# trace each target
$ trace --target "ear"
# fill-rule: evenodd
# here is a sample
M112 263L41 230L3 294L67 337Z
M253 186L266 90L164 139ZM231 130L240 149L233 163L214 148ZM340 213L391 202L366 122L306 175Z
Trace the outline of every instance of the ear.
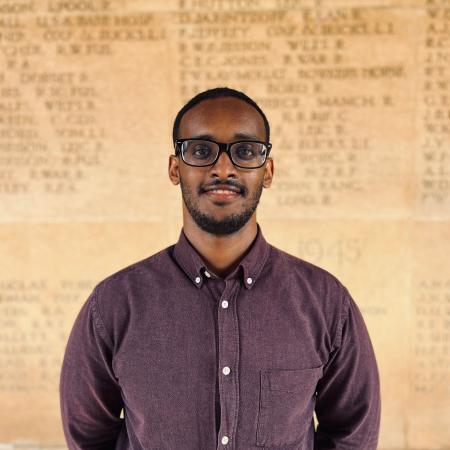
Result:
M180 181L179 170L179 161L178 157L174 155L170 155L169 157L168 172L169 177L171 181L174 185L178 185Z
M270 188L272 182L274 171L274 163L272 158L268 156L266 163L264 167L264 172L263 187L266 188Z

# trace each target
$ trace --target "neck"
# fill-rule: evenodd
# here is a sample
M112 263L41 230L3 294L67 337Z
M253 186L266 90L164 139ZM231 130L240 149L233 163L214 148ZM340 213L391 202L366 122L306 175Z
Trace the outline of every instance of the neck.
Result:
M246 224L239 230L231 235L221 236L217 236L206 232L199 228L188 213L183 215L183 231L190 242L201 256L210 271L218 276L224 278L234 270L246 253L257 234L257 230L256 211Z

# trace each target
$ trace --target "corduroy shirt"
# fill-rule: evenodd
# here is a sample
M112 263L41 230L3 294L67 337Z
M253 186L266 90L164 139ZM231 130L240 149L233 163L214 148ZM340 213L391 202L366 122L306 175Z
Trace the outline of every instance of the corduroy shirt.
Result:
M60 378L60 400L63 428L69 449L112 450L249 450L258 448L292 450L376 450L379 432L381 404L379 372L371 341L360 310L344 285L328 271L267 243L257 223L257 235L235 270L225 278L218 277L207 266L181 229L178 242L105 278L96 285L77 315L66 346ZM313 411L319 426L314 428Z

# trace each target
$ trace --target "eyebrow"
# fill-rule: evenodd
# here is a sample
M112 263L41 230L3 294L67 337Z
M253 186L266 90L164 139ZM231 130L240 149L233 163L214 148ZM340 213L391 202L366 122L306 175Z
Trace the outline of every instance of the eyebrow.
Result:
M234 138L241 139L246 139L260 141L260 139L254 135L246 133L241 132L238 132L234 133ZM191 139L207 139L214 140L214 136L213 136L209 134L199 134L201 135L192 136Z

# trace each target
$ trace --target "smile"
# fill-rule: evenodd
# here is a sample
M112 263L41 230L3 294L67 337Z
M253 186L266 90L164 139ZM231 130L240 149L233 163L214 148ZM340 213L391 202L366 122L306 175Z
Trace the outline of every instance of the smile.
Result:
M207 195L213 198L223 200L231 200L236 198L240 196L240 194L236 192L229 190L219 189L215 189L213 190L209 190L204 193Z

